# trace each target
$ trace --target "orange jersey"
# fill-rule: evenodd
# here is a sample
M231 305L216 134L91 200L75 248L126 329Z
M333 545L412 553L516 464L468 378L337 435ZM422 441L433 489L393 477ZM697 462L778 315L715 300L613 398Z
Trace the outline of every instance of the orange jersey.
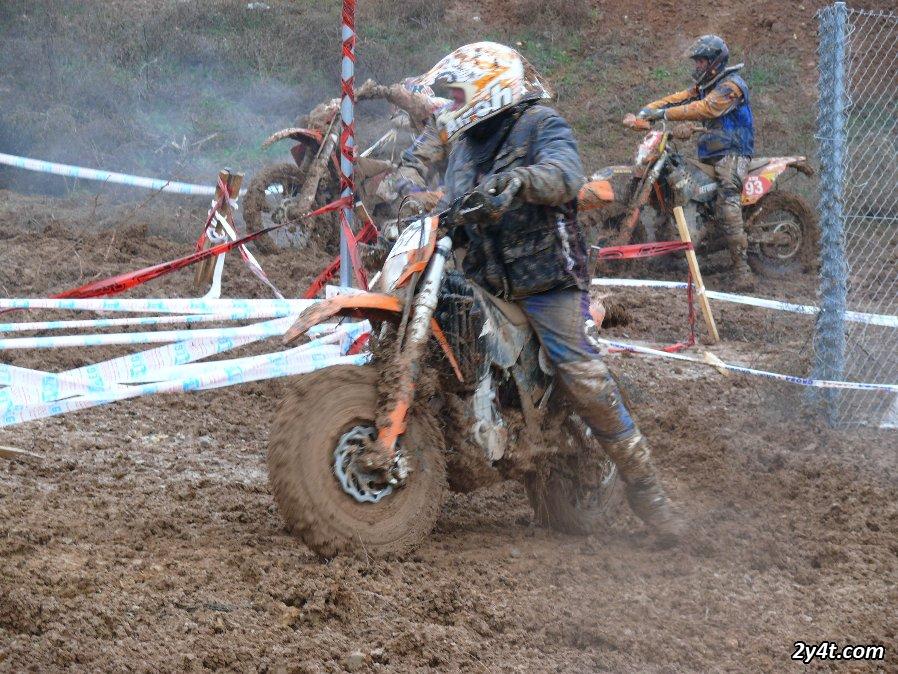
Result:
M702 99L698 99L699 93L696 86L670 95L651 103L647 107L654 109L664 108L666 112L666 119L673 121L701 121L715 119L726 114L735 108L743 98L743 93L739 86L732 81L726 80L712 90Z

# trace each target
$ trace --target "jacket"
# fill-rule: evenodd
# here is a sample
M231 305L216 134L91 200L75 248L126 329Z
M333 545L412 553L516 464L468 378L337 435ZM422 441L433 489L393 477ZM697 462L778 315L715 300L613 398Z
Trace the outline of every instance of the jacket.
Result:
M445 179L445 192L442 203L447 205L477 186L486 176L514 170L523 181L517 198L520 205L506 212L497 223L486 226L467 226L468 248L463 265L467 276L493 293L512 300L551 290L572 287L588 289L585 237L576 217L576 196L584 181L582 164L570 127L558 113L544 105L530 104L516 115L493 151L488 166L478 165L475 158L482 156L483 145L497 141L495 137L480 143L468 132L461 137L450 153Z
M698 158L703 161L714 160L727 155L754 156L754 125L747 84L736 71L728 68L716 82L705 88L693 87L650 103L648 107L665 109L665 118L672 121L702 121L707 131L699 136L697 150Z

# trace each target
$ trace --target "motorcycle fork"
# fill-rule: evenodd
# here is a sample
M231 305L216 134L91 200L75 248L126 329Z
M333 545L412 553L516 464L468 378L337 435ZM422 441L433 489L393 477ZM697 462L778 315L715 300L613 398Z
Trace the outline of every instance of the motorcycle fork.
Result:
M323 143L319 146L318 151L309 164L310 170L297 198L300 210L304 213L310 210L316 196L319 184L327 169L327 165L335 148L336 140L333 129L337 117L335 116L326 132Z
M382 377L382 386L389 386L388 391L383 391L376 422L377 438L370 452L370 463L377 467L388 468L396 464L396 447L398 439L406 431L408 414L414 399L414 387L432 327L431 320L437 304L446 261L451 249L451 239L445 236L437 244L433 255L424 273L420 289L415 297L411 317L408 323L403 344L391 357ZM404 470L400 468L399 479L405 478Z
M629 244L633 232L640 218L641 209L648 201L655 185L659 179L662 170L667 160L667 153L663 152L645 176L635 196L630 203L628 213L621 226L618 242L619 246Z

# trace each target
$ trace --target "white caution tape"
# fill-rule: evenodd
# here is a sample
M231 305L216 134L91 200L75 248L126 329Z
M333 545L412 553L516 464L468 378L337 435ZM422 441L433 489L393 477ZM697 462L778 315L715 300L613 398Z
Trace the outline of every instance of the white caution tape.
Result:
M247 266L256 277L272 290L275 296L279 299L284 299L283 295L270 280L257 260L245 245L240 245L238 249L243 260ZM216 220L222 227L227 235L232 241L236 241L238 237L236 232L224 216L216 210L215 215Z
M123 389L116 393L90 394L48 404L14 406L0 416L0 427L48 417L136 397L164 393L181 393L209 389L272 378L297 375L325 367L341 364L363 365L370 359L370 353L351 356L339 356L339 346L329 345L299 354L292 354L246 371L232 365L225 368L212 366L198 376L192 376L172 381L131 386Z
M7 385L9 389L0 389L0 410L3 406L2 400L20 398L32 401L36 399L46 402L88 392L97 392L129 381L138 380L149 372L177 365L183 365L257 341L260 337L245 337L234 339L194 339L124 356L57 374L0 364L0 385Z
M86 299L20 298L0 298L0 309L43 309L106 312L157 313L195 314L221 314L226 313L234 315L235 319L260 317L297 315L317 300L295 299L215 299L195 298L191 299L169 298L135 299L96 298Z
M0 412L7 405L53 401L88 393L97 393L118 388L125 384L146 382L160 378L178 378L172 370L259 340L259 337L243 337L238 339L195 339L124 356L60 373L52 373L0 364ZM323 324L308 332L311 337L324 337L316 343L323 344L339 342L344 353L359 336L370 330L370 323L364 321L359 323Z
M814 316L820 312L819 307L811 305L804 305L710 290L706 290L705 294L708 298L717 300ZM646 287L657 287L677 289L683 289L687 287L686 283L669 281L634 279L602 278L593 278L591 284L598 286ZM845 321L863 323L888 327L898 327L898 316L847 311L845 311Z
M172 330L149 332L32 337L24 337L0 339L0 350L23 349L39 349L123 345L177 342L192 339L233 339L243 337L254 337L265 338L283 335L295 320L291 315L286 317L240 327L187 330Z
M215 195L216 187L160 179L156 179L132 175L39 160L7 154L0 153L0 163L23 169L73 178L84 179L150 189L159 191L189 195Z
M255 312L251 317L241 313L205 314L146 316L112 319L57 320L53 321L6 323L0 323L0 333L39 331L85 329L99 329L132 326L151 326L184 323L189 325L201 323L218 322L226 322L240 320L282 317L274 312Z
M864 390L898 393L898 384L879 384L812 379L808 378L781 374L738 365L728 364L715 357L712 362L707 360L697 359L681 353L673 353L632 344L599 338L592 338L597 342L619 350L655 356L664 358L712 365L717 368L724 368L732 371L810 387L821 388Z
M337 326L323 326L319 332L331 331L326 337L286 351L212 362L187 364L187 361L221 352L236 345L195 339L193 344L181 343L58 374L42 372L7 366L0 370L0 381L8 377L10 385L0 389L0 427L143 395L201 390L278 377L294 375L340 363L363 364L370 358L369 354L344 356L351 345L363 334L370 331L370 323L365 321Z

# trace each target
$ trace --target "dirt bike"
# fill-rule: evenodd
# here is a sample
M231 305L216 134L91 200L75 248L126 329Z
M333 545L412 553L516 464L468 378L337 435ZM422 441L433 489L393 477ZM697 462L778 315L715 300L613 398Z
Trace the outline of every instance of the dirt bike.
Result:
M653 129L648 121L627 115L623 125L636 130L649 131L638 148L632 166L609 166L595 173L581 191L579 203L587 221L592 220L591 243L601 245L623 245L632 242L672 238L673 206L683 206L697 253L708 253L724 249L727 245L713 205L719 191L713 167L680 154L675 142L705 131L704 126L661 122ZM745 228L748 239L748 262L757 273L775 276L810 270L817 261L818 224L814 211L801 197L778 188L780 179L790 169L811 177L813 169L802 156L761 157L750 160L741 198ZM590 215L589 209L599 209Z
M322 222L335 223L335 215L320 216L299 226L301 216L338 198L340 194L340 182L338 136L340 119L337 100L317 107L309 116L309 127L292 127L276 132L263 142L263 149L286 138L295 142L290 150L292 162L272 165L257 173L248 184L243 203L244 221L248 232L255 232L275 224L298 223L259 237L256 244L262 252L270 253L280 248L303 247L313 233L323 236L327 247L335 249L339 238L337 226L323 227ZM377 195L378 186L395 168L394 162L399 152L411 142L403 144L408 126L406 117L396 114L391 123L391 128L357 158L354 174L360 221L364 222L373 217L383 219L399 215L398 206L388 203ZM435 206L439 197L430 198L430 193L420 193L412 203L402 204L404 215ZM417 202L424 203L421 209L415 209Z
M290 530L323 557L349 551L361 555L394 556L416 547L434 527L447 488L466 492L507 478L522 481L539 523L564 532L587 535L602 526L621 494L616 466L608 459L584 422L559 400L554 373L522 311L447 269L454 241L464 237L464 222L478 227L486 197L470 193L438 215L416 219L399 235L369 292L343 295L313 305L301 314L284 338L289 344L313 326L338 316L365 317L374 323L370 346L373 356L370 365L329 367L296 379L274 418L268 453L269 481L279 511Z

